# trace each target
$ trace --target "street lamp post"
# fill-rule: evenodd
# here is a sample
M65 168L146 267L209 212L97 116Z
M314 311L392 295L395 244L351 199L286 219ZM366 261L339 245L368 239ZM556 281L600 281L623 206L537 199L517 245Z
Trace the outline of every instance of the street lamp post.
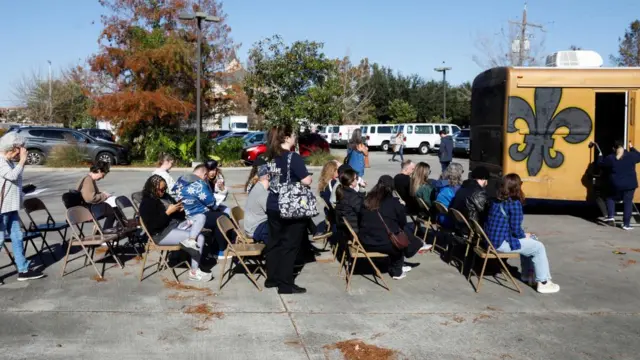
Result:
M434 68L434 70L438 72L442 72L443 76L443 81L442 79L443 87L443 121L447 122L446 121L446 72L452 70L452 68L450 67L446 67L442 67ZM443 64L444 66L444 61Z
M52 122L52 71L51 67L52 63L51 60L47 60L48 64L48 83L49 87L48 100L48 112L49 122Z
M196 146L196 162L200 162L200 152L201 146L200 142L201 124L201 70L202 65L201 52L201 29L203 21L219 23L222 20L218 17L210 15L203 12L197 12L194 14L183 14L179 15L179 20L196 20L197 28L197 77L196 88L197 92L196 107L196 129L197 133Z

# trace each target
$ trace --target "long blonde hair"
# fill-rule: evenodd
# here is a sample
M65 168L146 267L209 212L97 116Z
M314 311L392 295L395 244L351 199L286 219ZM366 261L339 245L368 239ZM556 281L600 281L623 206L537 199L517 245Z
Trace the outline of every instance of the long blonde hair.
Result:
M413 173L411 176L411 195L415 197L417 192L422 185L427 183L428 176L430 175L430 167L426 162L421 162L417 164Z
M334 179L334 175L338 168L338 164L333 160L326 163L323 167L321 172L320 179L318 185L318 191L323 191L328 184Z

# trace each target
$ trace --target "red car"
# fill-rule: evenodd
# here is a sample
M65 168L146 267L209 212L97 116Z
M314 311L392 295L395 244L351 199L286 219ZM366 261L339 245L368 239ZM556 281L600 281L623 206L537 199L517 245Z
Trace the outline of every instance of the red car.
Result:
M329 143L318 134L310 133L312 134L303 134L298 138L299 152L302 157L307 157L312 153L317 151L330 152ZM267 150L266 143L253 145L243 149L241 157L248 164L252 163L260 156L266 153ZM290 150L294 151L295 147Z

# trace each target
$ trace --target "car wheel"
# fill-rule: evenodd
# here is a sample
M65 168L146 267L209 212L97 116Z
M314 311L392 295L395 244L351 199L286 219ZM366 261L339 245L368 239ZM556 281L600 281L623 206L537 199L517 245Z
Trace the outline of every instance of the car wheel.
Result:
M387 152L389 149L389 142L386 141L382 143L381 147L382 151Z
M111 165L115 165L115 161L114 156L107 152L102 152L97 155L96 159L97 163L99 161L105 162Z
M419 153L423 155L425 155L429 153L430 151L430 147L428 143L421 143L419 147Z
M41 151L37 150L28 150L26 163L29 165L41 165L43 164L45 160L45 156L44 155Z

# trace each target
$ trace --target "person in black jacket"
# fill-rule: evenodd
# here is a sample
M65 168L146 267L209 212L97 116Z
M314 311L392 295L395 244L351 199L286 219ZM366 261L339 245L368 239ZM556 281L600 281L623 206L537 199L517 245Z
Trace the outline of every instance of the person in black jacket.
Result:
M488 207L488 197L485 188L488 184L488 180L490 175L488 170L485 167L479 166L474 169L470 175L470 179L464 181L452 200L449 206L450 209L454 209L460 211L468 221L474 220L483 225ZM464 224L461 224L456 221L456 229L464 235L468 234L468 230Z
M399 280L405 277L407 272L411 270L411 266L404 266L404 257L410 258L416 254L425 244L410 232L405 232L409 239L409 246L402 250L395 248L388 235L386 227L393 233L397 233L404 229L407 224L405 208L393 194L393 179L386 174L379 178L377 185L365 196L359 224L359 238L364 248L368 251L385 253L390 256L391 262L389 273L393 279Z
M356 234L358 234L359 230L358 221L364 199L364 195L360 192L355 191L357 184L357 174L355 170L350 169L345 171L344 171L340 177L340 184L336 190L336 197L337 203L335 208L337 220L338 229L343 239L350 238L350 234L344 223L344 217L346 219Z

